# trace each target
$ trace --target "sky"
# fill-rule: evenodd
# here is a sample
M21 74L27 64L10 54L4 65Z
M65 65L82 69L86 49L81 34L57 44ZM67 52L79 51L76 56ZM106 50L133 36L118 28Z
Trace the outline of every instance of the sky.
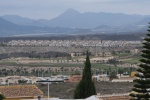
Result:
M110 13L108 12L115 13L120 13L133 14L150 15L150 8L149 3L150 5L150 0L0 0L0 15L18 15L24 17L35 19L51 19L56 17L65 11L70 8L72 8L82 13L87 12L105 12Z

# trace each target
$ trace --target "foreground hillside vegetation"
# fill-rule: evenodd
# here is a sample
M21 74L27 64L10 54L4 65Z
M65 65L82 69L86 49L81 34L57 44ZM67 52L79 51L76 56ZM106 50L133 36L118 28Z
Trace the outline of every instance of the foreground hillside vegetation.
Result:
M127 93L131 91L131 87L132 88L134 83L124 82L119 83L107 82L95 82L96 91L97 93L102 95L103 94L114 94L112 93L118 94L123 93ZM74 94L75 88L78 83L54 83L50 84L50 96L52 97L56 97L68 99L74 98L73 97ZM47 84L37 84L38 87L43 91L46 96L47 96Z

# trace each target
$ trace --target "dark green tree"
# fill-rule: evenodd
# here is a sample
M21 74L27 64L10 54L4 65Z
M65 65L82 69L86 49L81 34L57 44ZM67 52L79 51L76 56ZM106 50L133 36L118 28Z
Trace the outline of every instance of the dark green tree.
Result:
M86 59L85 64L82 75L82 79L81 80L77 86L74 94L74 98L77 99L81 99L86 98L93 95L96 95L96 92L93 80L92 80L91 65L89 57L89 55L88 50L86 54Z
M118 71L118 75L119 73L121 78L121 74L125 73L124 72L124 69L123 68L119 68Z
M18 80L18 83L21 84L27 83L27 80Z
M4 98L6 97L2 94L0 94L0 100L6 99Z
M141 64L139 66L138 70L137 68L137 72L136 76L139 77L135 80L133 80L137 83L134 85L134 89L133 87L131 94L130 92L131 100L150 100L150 25L149 27L147 35L146 33L146 38L144 39L143 46L144 49L142 51L142 55L141 53L142 59L140 60Z

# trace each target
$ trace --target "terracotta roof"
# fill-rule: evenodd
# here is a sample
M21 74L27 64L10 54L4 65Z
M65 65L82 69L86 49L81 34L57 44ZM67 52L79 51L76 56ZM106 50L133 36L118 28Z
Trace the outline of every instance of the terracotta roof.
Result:
M68 81L69 82L78 82L82 79L82 75L74 75L70 77Z
M137 78L135 77L121 77L120 80L124 80L128 79L129 80L133 80Z
M128 96L113 96L111 97L103 97L99 99L101 100L129 100L131 98Z
M129 93L126 93L122 94L118 94L104 95L98 96L100 100L129 100L130 98Z
M35 85L14 85L12 86L0 86L0 91L6 98L9 97L21 97L26 96L24 97L29 96L35 97L33 96L40 96L38 95L43 96L43 92Z

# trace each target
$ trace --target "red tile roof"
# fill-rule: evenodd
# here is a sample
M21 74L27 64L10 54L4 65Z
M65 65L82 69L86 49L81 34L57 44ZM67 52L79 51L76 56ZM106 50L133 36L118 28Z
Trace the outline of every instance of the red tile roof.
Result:
M13 86L0 86L0 91L6 98L9 97L22 97L25 96L23 97L29 96L33 96L31 97L38 96L43 96L43 92L35 85L15 85Z

